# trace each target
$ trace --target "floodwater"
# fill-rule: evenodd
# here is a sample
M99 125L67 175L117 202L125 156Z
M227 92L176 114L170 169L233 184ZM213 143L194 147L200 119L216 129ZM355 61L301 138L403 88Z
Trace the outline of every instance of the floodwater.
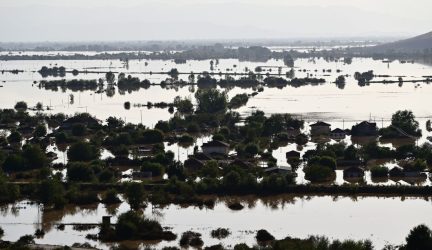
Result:
M159 221L163 227L167 227L179 236L176 241L155 243L137 242L131 244L150 245L157 248L165 246L178 246L178 241L181 233L190 230L201 233L206 246L222 243L226 248L244 242L251 246L257 243L254 238L257 230L265 229L279 239L289 236L305 238L311 235L324 235L332 239L370 239L379 250L386 244L402 244L410 229L422 223L432 227L432 221L429 215L432 205L430 201L418 198L339 197L323 196L301 197L279 196L260 199L252 197L232 197L219 200L213 209L172 205L162 208L155 208L149 205L143 214ZM87 242L100 248L109 249L109 245L99 242L85 239L86 234L94 234L98 232L97 228L86 231L79 231L73 230L73 226L66 225L64 230L57 229L56 225L62 223L66 224L81 223L100 223L103 215L112 215L112 222L116 222L116 216L128 210L129 206L125 202L115 208L107 208L102 204L85 207L69 207L62 211L42 212L36 204L29 205L25 201L1 208L0 225L5 231L4 240L16 240L24 234L33 234L36 229L42 227L46 233L44 237L36 240L37 243L65 245L71 245L76 242ZM229 228L232 234L225 239L219 240L211 238L210 231L220 227ZM240 211L232 211L225 205L234 200L242 203L246 207Z
M228 247L240 242L245 242L251 245L255 243L254 237L255 231L264 228L279 238L287 236L304 237L311 235L325 235L331 238L371 239L378 248L388 243L400 245L411 228L422 223L432 226L430 216L431 202L421 199L381 198L371 197L355 199L347 197L336 198L326 196L306 198L282 198L286 201L283 206L279 202L281 198L265 201L252 199L242 202L254 205L237 212L229 210L222 200L211 210L192 207L184 208L174 205L159 209L146 209L145 214L158 219L161 223L179 235L186 230L193 230L202 233L204 242L208 245L220 243L210 237L210 231L219 227L228 227L233 234L221 242ZM345 64L341 61L327 61L323 59L299 59L295 61L295 77L310 77L325 78L327 83L315 86L268 88L249 100L248 104L237 110L244 116L256 110L263 110L266 114L291 113L307 122L304 132L309 130L309 124L318 120L327 121L334 128L348 128L363 120L376 121L379 127L388 126L393 113L402 109L412 110L420 123L424 136L415 143L423 144L431 134L425 130L425 122L432 117L431 104L432 86L428 84L404 83L401 87L396 84L374 84L360 88L353 77L354 72L374 71L376 75L389 75L393 77L376 79L396 80L400 75L404 80L417 79L432 75L432 66L420 63L403 63L396 61L385 63L368 58L354 58L351 64ZM4 72L0 77L0 108L13 108L16 102L23 100L33 107L38 101L51 108L50 113L65 113L88 112L104 122L109 116L115 116L128 122L141 123L151 128L160 120L167 120L172 116L167 109L136 107L132 105L150 102L171 102L176 96L193 97L197 87L186 86L165 88L155 86L137 91L121 93L117 90L113 96L92 91L55 91L40 89L33 83L43 79L37 71L43 66L65 66L68 70L109 71L123 72L158 83L169 76L161 74L143 74L142 72L166 72L175 67L181 72L196 72L210 71L210 60L192 61L182 64L159 60L148 61L131 60L127 66L118 60L72 60L68 61L0 61L0 70L25 70L24 73L15 74ZM99 223L103 215L113 214L113 208L107 209L103 204L91 207L71 208L61 212L40 212L37 206L22 202L4 207L0 216L0 225L5 231L5 240L15 240L25 234L33 234L40 222L47 233L43 238L35 240L39 243L70 245L76 242L88 242L101 248L109 248L106 244L85 240L86 233L97 233L97 228L84 232L73 231L72 226L66 226L64 231L56 229L54 223ZM214 72L243 73L260 65L276 74L282 66L282 77L288 69L281 60L270 60L266 62L246 62L227 58L215 65ZM197 139L194 145L187 147L165 144L166 150L172 150L177 160L184 161L194 148L211 139L206 135ZM281 166L286 166L285 152L298 149L302 154L315 147L316 143L310 142L300 149L294 144L285 145L273 151L273 155ZM103 78L104 74L91 73L74 76L67 74L65 79L94 79ZM253 93L252 89L235 87L227 90L229 98L240 93ZM348 76L346 85L342 90L332 83L341 74ZM53 146L49 149L59 153L58 162L67 162L67 157ZM298 171L297 183L306 183L301 166ZM336 184L344 183L341 170L336 170ZM129 206L124 203L115 210L117 214L128 210ZM399 142L379 142L383 146L394 147ZM366 172L365 183L375 184L370 177L370 173ZM155 246L178 245L177 241L161 243ZM123 103L130 100L132 108L125 111ZM415 185L431 185L429 178ZM383 185L396 184L392 179L378 184ZM390 168L396 164L392 161L383 163ZM351 137L342 140L348 144L352 143ZM187 80L187 75L180 75L180 79ZM105 150L104 158L111 155ZM399 180L397 184L410 184ZM60 79L48 76L47 80ZM74 102L69 101L73 94Z
M306 121L304 132L308 132L310 123L320 120L330 123L333 128L349 128L353 125L364 120L373 120L381 127L389 125L392 114L398 110L407 109L412 110L420 123L424 135L416 142L420 145L426 142L431 133L426 131L426 121L432 118L430 95L432 95L432 84L424 84L404 83L401 87L397 84L372 84L368 86L360 87L353 77L355 71L364 72L373 69L376 75L388 75L393 77L375 79L397 80L400 75L406 80L422 78L431 75L432 66L420 63L402 63L398 61L387 63L369 58L353 58L351 65L339 60L311 59L296 59L295 64L295 77L304 77L308 76L326 79L327 83L321 85L311 86L275 88L266 88L256 96L251 98L247 105L237 110L243 115L247 115L256 110L263 110L266 114L289 113ZM24 73L14 74L6 72L0 75L0 107L5 108L12 108L17 101L25 100L31 107L40 101L46 106L50 106L51 110L44 112L73 114L77 112L88 112L104 122L109 116L115 116L128 122L141 123L151 128L160 120L167 120L172 116L167 109L136 107L132 104L145 104L149 102L172 102L176 96L189 97L193 99L197 87L188 86L163 88L156 86L131 92L116 92L113 96L93 91L56 91L41 89L33 81L60 79L59 77L42 78L36 71L43 66L65 66L68 70L109 71L122 72L158 83L169 76L164 74L146 74L142 72L166 72L175 67L181 72L193 72L197 74L204 71L210 71L210 60L197 61L192 59L185 64L176 64L172 61L154 60L130 60L127 66L119 60L94 60L38 61L0 61L0 70L22 69ZM288 69L281 60L270 60L266 62L251 62L232 59L225 59L215 63L213 72L243 73L258 66L270 73L278 73L278 67L282 67L282 77ZM166 150L173 151L177 160L184 161L193 151L194 146L200 146L211 138L205 135L195 141L194 145L187 147L166 144ZM284 153L295 149L303 153L315 147L315 143L311 142L299 149L295 144L289 144L273 151L273 156L277 159L280 166L288 166ZM103 78L105 74L81 74L75 77L68 73L65 79L94 79ZM236 87L225 89L230 97L240 93L253 93L252 89ZM341 90L332 82L341 74L348 76L346 86ZM344 183L341 170L337 170L336 184ZM58 155L58 162L66 162L65 154L54 150ZM300 167L297 182L305 183L302 172ZM124 110L125 101L130 101L132 105L131 110ZM368 177L370 173L366 172L366 182L373 184ZM393 143L380 143L385 146L394 147ZM180 79L187 80L187 75L179 75ZM430 181L426 180L419 185L429 185ZM348 136L343 142L352 144ZM392 180L386 184L394 184Z

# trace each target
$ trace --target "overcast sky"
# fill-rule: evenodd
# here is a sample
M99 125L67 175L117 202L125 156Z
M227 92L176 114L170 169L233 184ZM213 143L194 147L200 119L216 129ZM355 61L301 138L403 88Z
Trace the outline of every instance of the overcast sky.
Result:
M410 36L432 31L432 0L265 0L0 0L0 41L60 41L137 40L196 39L225 39L326 37L401 36Z

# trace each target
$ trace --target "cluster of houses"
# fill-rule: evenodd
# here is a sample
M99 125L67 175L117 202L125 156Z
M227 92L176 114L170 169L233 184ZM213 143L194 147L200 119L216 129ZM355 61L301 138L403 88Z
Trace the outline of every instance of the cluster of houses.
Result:
M345 130L338 128L331 130L331 125L321 121L319 121L310 125L311 129L311 136L328 136L333 139L337 140L341 140L345 138L349 134L353 136L378 136L378 131L377 124L373 122L364 121L353 126L352 126L351 130Z
M206 163L213 160L217 160L220 165L225 166L237 166L245 169L249 169L257 166L257 163L239 159L230 155L230 145L225 142L217 140L213 140L202 144L200 152L195 152L186 159L184 163L184 166L187 171L194 172L198 171L204 167ZM343 130L338 128L331 130L331 125L321 121L311 124L311 136L329 136L335 139L344 139L348 133L349 134L360 136L365 136L378 135L376 123L366 122L362 122L352 127L351 131L347 130ZM338 166L347 166L344 170L344 177L349 178L362 178L364 175L364 168L360 167L364 165L361 161L351 162L340 160L338 162ZM270 173L285 174L289 173L293 174L291 167L279 166L271 166L264 169L265 173ZM297 151L293 150L286 153L286 158L289 163L301 160L301 154ZM151 156L152 152L151 147L141 146L136 149L137 156ZM302 132L299 129L287 128L287 133L289 138L294 138Z
M188 159L184 161L184 166L187 170L192 172L197 171L203 168L207 162L214 160L218 160L219 163L230 166L236 166L247 169L253 167L251 163L237 159L230 159L229 155L230 149L230 144L217 140L213 140L205 143L201 146L202 152L196 152L192 155L189 155Z

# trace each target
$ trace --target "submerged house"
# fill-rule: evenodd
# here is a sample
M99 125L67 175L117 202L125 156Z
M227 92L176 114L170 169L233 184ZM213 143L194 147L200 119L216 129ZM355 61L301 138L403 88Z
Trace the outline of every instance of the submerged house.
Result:
M300 130L298 129L292 128L294 127L289 127L288 126L287 131L288 136L293 138L300 134Z
M185 160L184 165L185 168L191 171L197 171L201 169L205 166L205 163L193 157L188 158L190 159Z
M339 140L344 139L346 136L346 131L338 128L335 129L330 132L330 136L332 139Z
M330 133L330 127L331 125L327 123L320 121L319 121L315 123L310 125L311 129L311 135L314 136L325 135L329 135Z
M389 176L392 177L404 177L404 173L402 168L400 167L393 167L389 172Z
M352 136L376 136L378 135L378 131L376 123L372 122L364 121L356 125L352 126L351 133Z
M287 160L294 159L300 159L300 152L292 150L292 151L287 152L286 155Z
M272 173L279 174L291 174L292 172L291 168L287 167L282 167L274 166L276 167L271 167L264 169L264 172L268 174L274 174Z
M230 162L228 166L231 167L239 167L243 169L249 169L253 167L253 164L252 164L248 162L243 161L239 159L236 159L231 162Z
M348 167L350 168L346 168L343 172L343 177L346 178L363 178L364 176L364 172L365 172L363 168L359 167Z
M204 162L209 161L214 159L210 156L206 154L200 152L196 152L193 156L193 158Z
M229 151L229 144L221 141L215 140L202 144L202 149L203 153L208 155L215 154L228 155Z

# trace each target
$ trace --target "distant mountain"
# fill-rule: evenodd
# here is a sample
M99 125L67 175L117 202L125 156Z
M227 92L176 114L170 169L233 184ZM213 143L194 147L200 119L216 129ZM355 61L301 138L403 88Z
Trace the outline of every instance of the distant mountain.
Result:
M432 51L432 32L431 32L411 38L390 43L383 44L372 47L369 48L375 52L379 52L384 53L391 52L414 53L422 53L426 52L431 53Z

